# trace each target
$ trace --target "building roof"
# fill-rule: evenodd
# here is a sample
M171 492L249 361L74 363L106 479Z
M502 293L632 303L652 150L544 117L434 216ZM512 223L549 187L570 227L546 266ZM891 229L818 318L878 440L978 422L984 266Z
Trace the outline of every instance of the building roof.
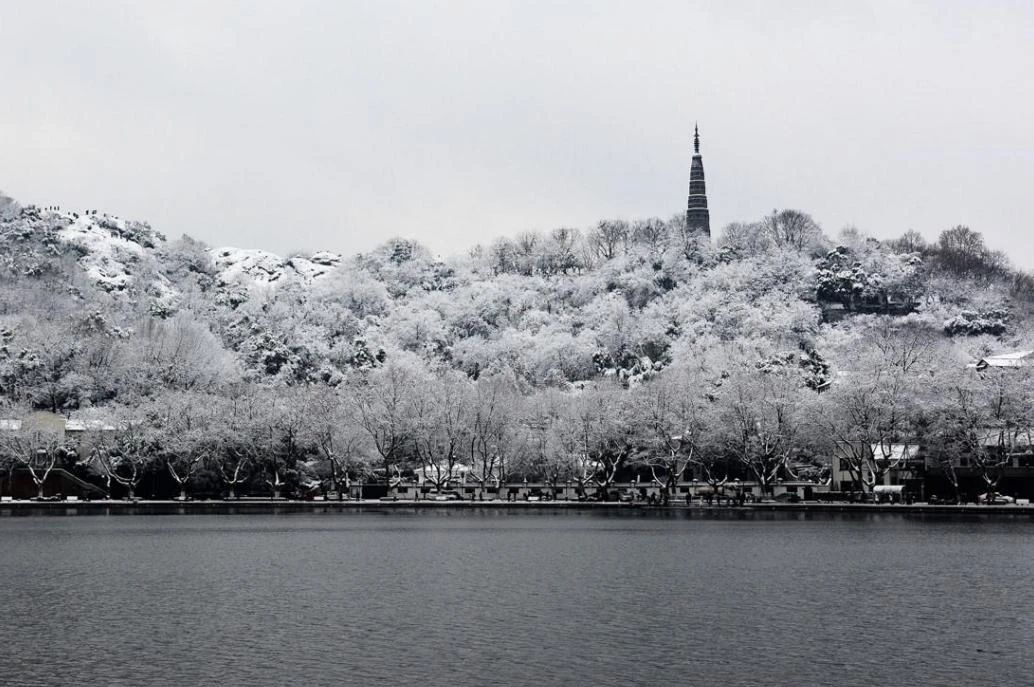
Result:
M987 427L977 431L977 438L983 447L992 447L1003 446L1007 448L1022 449L1024 448L1029 449L1032 444L1032 436L1028 431L995 428Z
M1034 363L1034 350L1027 350L1025 351L1018 351L990 356L981 359L973 366L980 370L990 367L1023 367Z
M113 431L117 428L108 422L100 419L91 419L71 418L66 421L65 426L65 431Z
M870 446L874 459L878 461L896 462L907 461L915 455L919 447L911 444L894 444L886 445L874 444Z
M459 476L473 471L472 467L462 463L456 462L452 468L452 473L453 477ZM435 470L429 466L425 465L414 471L418 476L431 477L437 477L437 474ZM443 464L442 469L443 473L448 471L448 467Z
M45 427L51 431L81 432L88 431L113 431L118 428L106 420L75 418L66 419L49 413L38 413L30 416L28 428L38 425ZM26 427L26 421L22 419L8 418L0 418L0 431L20 431Z

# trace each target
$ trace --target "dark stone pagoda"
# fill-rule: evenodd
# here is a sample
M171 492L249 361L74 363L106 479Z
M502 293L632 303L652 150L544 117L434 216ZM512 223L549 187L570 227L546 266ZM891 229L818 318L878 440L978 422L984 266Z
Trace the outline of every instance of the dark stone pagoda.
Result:
M686 218L688 228L700 232L710 237L710 227L703 165L700 153L700 141L698 129L695 125L694 134L694 153L691 166L688 204Z

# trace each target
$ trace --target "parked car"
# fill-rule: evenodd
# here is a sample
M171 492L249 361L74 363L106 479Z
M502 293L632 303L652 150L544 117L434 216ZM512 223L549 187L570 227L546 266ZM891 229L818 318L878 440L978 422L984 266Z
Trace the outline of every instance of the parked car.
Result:
M622 490L618 492L618 502L633 502L635 497L634 491L626 490Z
M774 501L782 503L798 503L802 500L798 494L790 492L784 492L774 497Z
M424 498L434 501L450 501L463 500L462 495L455 491L449 490L436 492L428 492Z
M990 494L986 493L977 496L978 503L985 503L989 505L1000 504L1011 504L1015 503L1015 499L1013 497L997 493Z

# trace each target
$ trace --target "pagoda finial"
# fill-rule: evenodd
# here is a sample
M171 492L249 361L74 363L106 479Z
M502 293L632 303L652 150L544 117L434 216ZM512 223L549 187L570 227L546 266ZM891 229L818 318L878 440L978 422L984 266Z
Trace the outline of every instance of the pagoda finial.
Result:
M699 145L700 143L698 127L697 123L695 123L694 128L694 152L699 155Z

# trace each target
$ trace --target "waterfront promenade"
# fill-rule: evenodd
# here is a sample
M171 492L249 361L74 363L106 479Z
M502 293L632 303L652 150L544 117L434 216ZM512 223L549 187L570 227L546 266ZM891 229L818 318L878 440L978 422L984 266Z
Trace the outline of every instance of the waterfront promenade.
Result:
M878 504L811 502L790 503L768 502L716 506L703 503L687 504L680 502L665 506L640 502L556 501L504 501L363 500L321 501L253 498L255 499L182 501L172 500L132 500L56 501L15 500L0 502L0 515L51 514L55 515L120 514L197 514L306 513L392 511L466 510L479 509L526 511L559 511L676 512L714 514L762 512L777 513L870 513L987 515L1034 517L1034 505L952 505L919 503L907 504Z

